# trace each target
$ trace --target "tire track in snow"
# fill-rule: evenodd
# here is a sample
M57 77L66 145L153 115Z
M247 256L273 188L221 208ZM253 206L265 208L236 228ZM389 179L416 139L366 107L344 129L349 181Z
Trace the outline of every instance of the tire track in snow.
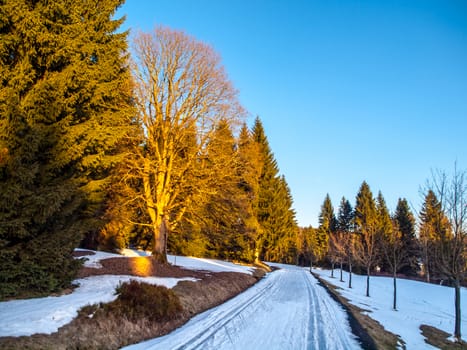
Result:
M358 344L355 336L345 336L351 333L351 331L346 314L342 307L332 300L324 289L310 273L307 273L308 284L312 294L312 298L318 303L319 314L319 322L321 326L319 329L319 336L322 340L318 347L314 347L314 349L334 349L343 350L355 348L355 344Z
M293 266L278 265L281 269L268 275L254 286L238 296L221 305L195 317L184 326L165 336L128 347L133 350L149 349L223 349L266 349L270 350L323 349L356 349L360 348L350 331L350 327L345 328L341 323L348 324L344 311L338 307L307 270ZM344 314L339 317L334 314Z
M313 333L311 339L307 339L307 343L308 349L326 349L320 345L325 341L325 340L321 331L320 325L318 321L318 311L319 313L318 304L318 300L315 293L310 280L306 273L303 270L302 276L307 289L308 299L308 304L310 304L312 309L310 315L311 322L309 322L308 327L308 334Z

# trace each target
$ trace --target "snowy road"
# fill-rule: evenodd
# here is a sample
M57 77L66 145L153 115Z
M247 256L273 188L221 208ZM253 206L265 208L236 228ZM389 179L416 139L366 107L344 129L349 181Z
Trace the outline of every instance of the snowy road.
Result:
M227 302L195 317L184 326L165 336L127 347L132 350L153 349L278 349L284 350L307 349L360 349L359 345L352 334L344 311L327 293L307 271L301 268L287 265L280 265L281 269L270 274L250 289Z

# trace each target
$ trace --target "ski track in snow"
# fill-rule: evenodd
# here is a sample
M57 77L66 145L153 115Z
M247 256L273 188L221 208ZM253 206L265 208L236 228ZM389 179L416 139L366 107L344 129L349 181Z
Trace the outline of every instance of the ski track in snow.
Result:
M266 349L270 350L279 349L283 350L308 349L334 349L338 350L361 349L351 331L345 312L327 293L310 273L300 267L273 264L281 269L269 274L265 278L243 293L221 305L196 316L182 327L165 336L126 347L127 350L188 349Z

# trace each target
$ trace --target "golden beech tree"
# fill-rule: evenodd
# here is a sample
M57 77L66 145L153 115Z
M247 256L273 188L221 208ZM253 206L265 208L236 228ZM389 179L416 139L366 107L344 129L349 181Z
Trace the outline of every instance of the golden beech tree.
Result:
M244 112L237 99L237 92L229 81L217 55L211 47L181 32L160 26L150 33L141 33L135 38L134 45L135 60L134 65L135 93L139 119L141 126L141 139L128 163L130 165L126 178L139 186L138 196L133 199L134 203L141 203L148 221L139 223L151 228L153 235L153 256L162 262L166 261L167 236L180 221L185 213L193 208L193 204L205 200L218 188L222 181L230 178L224 174L233 172L233 159L212 159L207 156L208 145L216 136L216 126L221 122L236 125Z

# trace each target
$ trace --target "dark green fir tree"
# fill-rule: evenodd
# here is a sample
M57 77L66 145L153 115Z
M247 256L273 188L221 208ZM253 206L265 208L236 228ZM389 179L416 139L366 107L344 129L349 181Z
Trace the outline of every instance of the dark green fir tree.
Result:
M366 271L367 276L366 291L366 296L370 296L370 277L372 270L378 261L378 243L377 239L378 225L378 218L376 204L369 186L364 180L360 188L356 198L355 213L355 225L356 237L354 246L354 250L356 259Z
M353 231L354 213L352 206L349 200L344 197L343 196L339 205L337 217L337 230L341 232L350 233Z
M415 219L406 199L399 198L396 209L394 214L394 218L400 230L403 248L406 254L401 271L402 273L413 276L418 274L419 269L418 264L419 251L417 241L415 234Z
M100 228L110 171L121 159L121 143L131 123L131 86L126 65L127 34L115 32L123 21L113 19L116 10L123 2L119 0L83 1L47 1L5 0L0 3L0 171L0 299L24 293L35 295L47 293L68 286L75 275L78 264L72 257L72 252L84 235Z
M295 214L292 208L293 203L291 194L284 177L279 175L279 171L278 166L270 147L262 124L259 118L256 118L252 133L253 135L253 140L257 143L259 154L260 167L258 193L254 209L260 226L260 233L256 241L256 255L259 259L264 260L286 262L295 262L297 253L296 250L296 245L298 237L298 227L295 220Z

